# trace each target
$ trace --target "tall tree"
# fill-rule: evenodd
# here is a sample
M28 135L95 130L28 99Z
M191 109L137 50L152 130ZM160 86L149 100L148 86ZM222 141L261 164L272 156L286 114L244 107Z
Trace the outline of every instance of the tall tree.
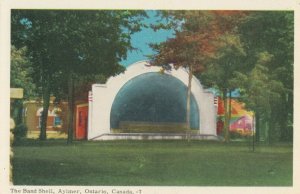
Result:
M207 65L206 71L198 75L203 84L207 87L212 87L216 89L221 93L224 104L224 115L225 119L224 126L224 133L225 141L228 142L229 140L229 130L231 114L231 95L232 91L238 87L239 85L232 81L234 79L236 72L245 72L245 64L242 62L247 54L244 51L243 46L238 35L234 33L229 34L221 35L219 42L220 45L217 51L217 57L209 63Z
M247 107L255 111L256 119L257 141L259 138L259 131L262 125L260 121L263 120L266 130L267 140L275 140L278 133L282 140L292 136L291 127L287 123L292 123L293 107L292 109L293 95L293 12L247 12L247 16L237 25L236 31L239 36L246 55L239 60L240 65L236 66L232 69L226 66L225 72L230 75L230 79L228 83L231 88L240 88L242 96L242 100L246 103ZM211 67L203 75L207 74L216 82L222 68L218 67L217 70ZM234 62L238 57L233 55L237 54L233 51L232 54L228 53L230 57L230 63ZM222 56L221 61L224 65L227 63ZM221 79L223 84L227 82ZM225 100L225 110L227 104ZM225 133L228 131L225 127ZM211 70L211 75L208 74Z
M277 88L279 83L283 88L273 91L281 97L276 96L276 98L266 98L269 99L270 109L266 109L265 114L270 111L269 116L263 116L263 122L267 125L266 129L270 134L270 140L292 140L293 129L292 125L293 121L293 87L294 41L294 13L290 11L261 11L257 12L251 12L245 21L240 27L240 33L246 49L248 56L245 62L249 68L253 68L257 72L259 68L261 71L268 80L273 80L273 87L269 86L268 88ZM263 58L265 58L269 54L268 62L261 63ZM246 91L252 93L252 90L250 90ZM260 119L256 119L258 124ZM267 99L262 99L260 100L264 101ZM258 101L255 105L259 105ZM267 70L262 71L262 68Z
M221 49L225 50L225 45L232 41L236 41L231 35L235 29L237 24L244 14L243 12L233 11L165 11L160 14L170 22L165 25L159 25L158 27L172 28L175 32L175 37L168 40L158 45L152 46L159 52L154 58L154 64L159 65L169 64L172 63L176 68L180 67L184 67L188 69L188 78L187 107L186 120L187 126L189 129L191 84L193 74L205 71L206 67L211 61L221 57L224 55L217 51Z
M131 34L140 30L141 20L146 16L144 11L114 11L110 10L100 11L81 11L75 10L71 11L37 10L12 10L12 40L13 44L19 46L26 45L28 49L28 55L33 65L33 76L36 83L40 85L42 89L43 107L40 138L42 140L46 140L46 120L48 112L50 95L56 91L55 79L66 78L65 80L68 84L69 113L68 142L71 142L73 137L73 111L74 107L73 96L73 84L75 76L94 74L112 75L124 69L117 63L122 59L126 58L127 50L132 49L130 42L130 38Z
M284 89L283 83L273 78L269 75L270 71L268 66L272 61L273 55L266 52L258 53L258 60L254 67L247 75L242 73L238 73L232 82L236 82L239 84L241 91L241 97L242 101L246 103L246 107L254 111L256 116L256 128L257 140L259 140L260 129L261 119L264 119L266 125L271 125L270 121L272 116L271 112L272 110L272 104L280 103L280 96ZM269 131L267 128L266 135L267 141L269 141Z

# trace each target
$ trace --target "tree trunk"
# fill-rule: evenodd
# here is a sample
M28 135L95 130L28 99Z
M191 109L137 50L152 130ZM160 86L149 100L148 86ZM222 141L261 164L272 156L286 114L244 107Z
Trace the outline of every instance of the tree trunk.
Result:
M74 87L73 76L73 72L71 72L69 73L68 82L68 137L67 141L68 143L72 143L73 139L73 127L74 129L73 123L74 103Z
M191 83L193 74L193 70L192 66L189 67L188 82L187 97L187 103L186 112L187 110L186 115L186 126L187 130L190 130L190 113L191 105L190 107L191 93Z
M269 128L270 128L269 125L268 120L263 121L266 123L264 123L265 125L265 141L268 145L270 143L270 139L269 132L270 131Z
M225 134L224 133L225 142L229 142L229 119L228 108L228 104L227 91L229 90L225 89L223 91L224 108L224 118L225 116L224 125L224 132Z
M15 99L14 102L11 102L12 106L12 116L15 122L15 124L16 126L22 123L23 121L22 117L24 116L22 114L23 110L23 100Z
M49 75L45 75L42 82L42 89L43 95L42 93L43 103L43 109L41 117L40 130L40 135L39 139L42 140L46 140L47 136L46 138L47 123L48 113L50 102L50 90Z
M291 114L293 109L293 101L292 103L293 96L288 93L284 93L281 98L283 103L282 102L281 108L282 106L280 113L278 117L280 128L280 140L283 141L291 141L292 139L292 127L288 126L290 125L288 124L293 122L293 114Z
M229 101L228 116L228 133L230 130L230 124L232 113L232 98L231 94L232 90L229 90Z
M256 142L259 142L260 140L260 114L257 112L259 111L255 112L255 123L256 127L255 125L255 130ZM254 127L253 125L253 129L254 131Z
M268 129L269 135L268 133L269 139L269 144L271 144L278 140L278 126L277 128L278 124L278 118L276 118L276 116L277 112L275 108L271 108L271 112L269 118L268 116L269 124L269 131Z

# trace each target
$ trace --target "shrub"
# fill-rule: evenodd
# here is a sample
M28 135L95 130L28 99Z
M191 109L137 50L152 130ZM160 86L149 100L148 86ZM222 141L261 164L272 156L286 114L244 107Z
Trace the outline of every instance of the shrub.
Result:
M16 126L13 131L14 136L15 140L22 139L20 138L26 137L28 128L27 127L25 124L20 124Z
M245 133L238 131L230 131L229 135L230 133L230 138L233 139L242 139L249 136L250 135L248 135Z

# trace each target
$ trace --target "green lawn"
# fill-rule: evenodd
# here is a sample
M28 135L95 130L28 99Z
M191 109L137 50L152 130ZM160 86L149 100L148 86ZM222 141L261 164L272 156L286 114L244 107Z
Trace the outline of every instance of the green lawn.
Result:
M292 186L292 174L293 170L292 166L293 150L292 145L285 144L269 146L258 145L254 154L249 148L246 143L234 143L226 144L221 142L201 141L141 141L115 141L93 142L76 142L72 145L66 145L64 141L50 140L42 143L31 141L26 141L17 146L13 146L14 156L12 161L13 167L13 180L15 185L144 185L155 186L153 185L178 186Z

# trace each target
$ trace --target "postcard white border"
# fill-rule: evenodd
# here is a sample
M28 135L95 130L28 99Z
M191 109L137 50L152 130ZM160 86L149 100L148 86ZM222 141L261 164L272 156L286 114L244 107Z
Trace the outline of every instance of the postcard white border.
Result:
M300 13L300 0L209 0L207 1L201 0L112 0L23 0L0 0L0 64L0 118L0 194L8 194L11 187L9 183L9 154L10 150L9 141L9 131L4 129L9 129L9 95L10 55L10 10L13 9L167 9L220 10L294 10L295 16L295 58L294 73L295 77L294 86L294 150L293 163L294 167L293 174L293 187L137 187L143 189L143 194L164 193L227 193L238 194L242 193L246 194L261 193L270 193L274 194L291 193L300 193L300 179L299 166L300 162L299 123L299 112L300 102L299 80L300 70L299 65L300 41L299 37L300 33L299 25ZM89 187L66 187L69 188L80 188L84 193L84 188L91 188ZM104 187L108 189L119 188L125 188L123 187ZM60 187L52 186L47 188L62 188ZM22 188L19 186L12 186L15 188ZM125 187L127 188L137 188L135 187ZM103 187L94 187L98 189Z

